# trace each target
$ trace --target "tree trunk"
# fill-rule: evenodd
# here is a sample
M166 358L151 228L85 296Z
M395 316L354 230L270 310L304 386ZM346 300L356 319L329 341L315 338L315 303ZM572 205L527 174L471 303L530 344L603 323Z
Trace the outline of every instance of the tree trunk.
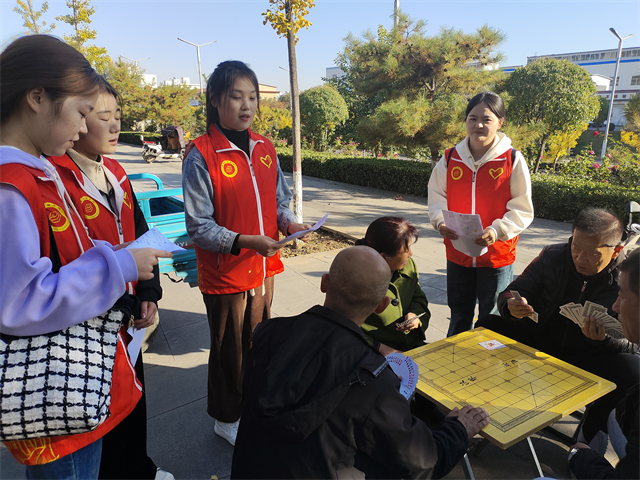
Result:
M301 144L300 121L299 95L297 73L297 65L295 47L296 41L294 32L289 30L287 37L289 60L289 70L291 93L292 136L293 138L293 212L296 217L298 223L303 223L302 173L301 172ZM291 21L291 9L288 7L287 14L289 21ZM295 248L300 248L300 241L296 240L294 243Z
M534 165L533 172L533 173L537 173L541 159L545 149L546 145L547 137L545 136L542 141L540 149L539 149L537 157Z

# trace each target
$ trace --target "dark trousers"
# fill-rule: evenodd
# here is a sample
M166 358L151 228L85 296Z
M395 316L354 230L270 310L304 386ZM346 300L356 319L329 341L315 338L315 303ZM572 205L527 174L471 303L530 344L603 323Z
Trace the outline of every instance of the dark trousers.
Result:
M142 396L133 411L119 424L103 437L99 479L155 479L157 467L147 454L147 417L143 361L141 352L135 364L136 375L143 387Z
M274 277L265 278L265 294L262 296L262 286L256 287L254 296L248 291L235 294L221 295L203 294L210 330L211 343L208 367L208 394L207 411L210 416L221 422L229 423L237 421L240 417L244 368L249 351L251 333L261 321L270 318L270 309L273 296Z
M447 296L451 314L450 325L448 330L447 337L472 329L476 302L479 304L479 318L491 314L497 314L496 302L499 294L511 283L513 275L513 264L498 268L481 267L477 268L464 267L447 260Z
M640 357L632 354L601 352L594 347L592 351L565 353L553 345L554 341L542 335L534 322L528 319L506 319L502 317L492 315L480 319L475 327L483 327L553 356L568 363L612 382L616 384L616 389L592 403L585 413L583 424L583 433L586 440L590 441L600 429L607 433L607 421L609 414L621 400L625 397L628 390L639 382L640 372Z

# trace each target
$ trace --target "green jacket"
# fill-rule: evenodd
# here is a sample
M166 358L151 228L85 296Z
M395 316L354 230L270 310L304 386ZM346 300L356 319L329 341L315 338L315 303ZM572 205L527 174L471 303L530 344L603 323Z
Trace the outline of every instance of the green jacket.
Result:
M391 304L380 314L371 314L362 326L367 337L400 351L406 351L424 345L424 333L428 327L430 316L427 298L420 286L418 272L414 261L411 257L408 262L401 270L393 272L387 295L392 301L398 300L397 305ZM406 332L396 331L396 324L403 321L405 315L410 312L417 315L426 312L420 319L421 324L419 328Z

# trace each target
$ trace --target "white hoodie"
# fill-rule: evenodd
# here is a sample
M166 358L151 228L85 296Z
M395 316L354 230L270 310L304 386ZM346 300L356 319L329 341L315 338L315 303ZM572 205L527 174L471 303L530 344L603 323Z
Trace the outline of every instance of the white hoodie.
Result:
M518 235L530 225L534 217L533 206L531 196L531 182L528 167L522 154L518 151L514 160L510 180L511 200L506 204L507 211L503 217L493 221L490 227L494 229L498 240L505 241L513 238ZM447 166L444 154L433 170L428 184L428 201L431 223L436 230L443 221L442 209L447 209ZM467 137L455 147L462 161L475 173L482 165L513 148L511 141L504 133L498 132L493 144L480 160L475 161L469 149ZM476 198L476 202L486 201L482 198Z

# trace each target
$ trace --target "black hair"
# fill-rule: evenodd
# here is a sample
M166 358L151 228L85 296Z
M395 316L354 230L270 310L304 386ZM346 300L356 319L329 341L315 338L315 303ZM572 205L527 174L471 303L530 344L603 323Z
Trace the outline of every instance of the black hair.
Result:
M640 297L640 248L637 248L630 253L629 253L626 259L618 265L618 271L627 273L630 287L637 296Z
M122 113L123 107L123 99L119 91L114 87L102 76L100 78L99 89L100 93L111 94L115 99Z
M620 243L624 231L622 222L618 218L612 210L592 207L588 207L580 211L573 224L572 231L579 230L589 235L597 236L606 245L615 246Z
M497 94L493 92L482 92L473 97L468 103L465 114L465 122L472 109L476 107L479 104L484 103L490 111L500 119L504 119L506 115L505 112L505 107L503 99Z
M417 228L402 217L385 216L374 220L369 226L363 239L356 241L356 245L365 245L371 247L379 253L383 253L389 257L393 257L404 249L409 247L411 241L415 242L419 239Z
M53 103L54 115L58 115L66 97L90 95L96 92L100 81L100 77L81 53L66 43L50 35L30 35L19 38L11 43L0 55L0 122L8 122L27 92L36 88L42 88Z
M213 72L207 81L206 102L206 120L207 132L212 124L219 123L219 117L217 108L212 105L212 101L215 97L218 106L227 98L230 91L233 87L236 80L241 78L246 79L252 83L255 90L258 101L257 113L260 109L259 102L260 97L258 80L256 74L245 63L238 61L226 61L219 64Z

